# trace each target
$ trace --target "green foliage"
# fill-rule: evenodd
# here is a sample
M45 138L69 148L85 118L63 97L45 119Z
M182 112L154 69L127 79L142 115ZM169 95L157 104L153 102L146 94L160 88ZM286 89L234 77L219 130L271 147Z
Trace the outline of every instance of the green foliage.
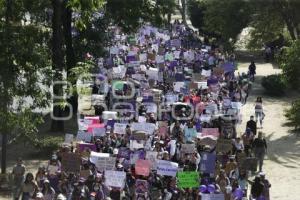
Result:
M193 26L197 28L198 28L199 32L203 32L204 26L204 13L206 9L206 6L204 2L203 1L193 0L189 0L188 3L188 13Z
M175 8L175 0L159 0L155 1L149 0L128 0L124 1L120 0L108 0L105 7L106 13L106 17L112 21L113 23L122 28L124 32L130 33L134 32L145 22L149 22L157 26L162 26L165 22L165 15L169 13L173 13Z
M34 146L42 153L49 154L56 150L60 147L64 140L64 138L60 136L47 136L43 138L39 138L39 139L34 141Z
M296 40L298 41L294 41L290 47L284 49L281 54L278 58L279 65L282 70L284 80L289 86L295 89L298 89L300 85L300 58L300 40Z
M265 92L270 95L277 96L282 96L285 94L285 90L287 89L286 85L283 80L281 74L274 74L276 75L271 75L264 77L263 78L261 83L264 88L265 88Z
M295 127L295 129L298 129L300 125L300 99L299 99L295 101L294 101L289 109L285 110L285 116L288 120L288 125Z

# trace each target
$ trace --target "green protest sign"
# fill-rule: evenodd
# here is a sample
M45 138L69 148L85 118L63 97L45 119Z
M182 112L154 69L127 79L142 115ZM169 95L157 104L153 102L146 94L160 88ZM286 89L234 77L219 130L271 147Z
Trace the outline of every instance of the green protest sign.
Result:
M199 173L194 171L185 171L181 172L178 172L177 174L178 182L178 186L181 188L192 188L199 187Z

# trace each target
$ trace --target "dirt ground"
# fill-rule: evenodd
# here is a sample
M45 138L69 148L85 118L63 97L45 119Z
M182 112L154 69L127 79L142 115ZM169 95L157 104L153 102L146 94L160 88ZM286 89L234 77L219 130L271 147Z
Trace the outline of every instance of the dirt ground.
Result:
M254 102L257 96L262 96L266 116L264 122L262 131L264 133L268 143L268 152L263 169L272 185L271 192L271 200L294 200L299 199L300 193L296 188L300 186L300 137L297 137L296 134L291 133L291 128L283 126L286 120L284 116L284 110L288 107L290 102L295 98L296 94L290 94L284 97L280 98L269 97L264 95L264 91L260 84L260 81L263 76L281 72L270 64L261 63L257 63L257 77L255 82L253 85L253 90L246 105L242 107L243 118L243 122L238 128L239 133L243 132L245 128L245 125L250 116L254 114ZM19 145L10 147L8 153L8 171L12 171L11 170L16 158L19 156L23 157L28 171L35 173L39 165L46 165L46 160L42 158L38 159L30 154L27 155L28 146ZM249 62L239 63L239 72L246 72ZM12 199L6 197L0 196L1 200Z
M295 133L292 133L291 128L283 126L286 121L284 115L284 111L290 104L290 102L296 98L297 94L288 94L284 97L280 98L276 97L276 98L264 95L264 89L260 86L260 81L263 76L280 73L280 70L270 64L261 63L257 63L257 79L254 84L253 90L246 105L242 108L243 118L243 122L239 129L240 131L244 131L245 125L250 116L254 114L254 102L257 96L262 96L263 100L264 111L266 115L261 131L264 133L268 144L268 151L266 159L264 163L263 171L266 173L266 178L272 183L271 192L271 200L294 200L299 199L300 193L296 188L300 186L300 136L297 137ZM244 72L247 70L248 63L239 67L239 71Z

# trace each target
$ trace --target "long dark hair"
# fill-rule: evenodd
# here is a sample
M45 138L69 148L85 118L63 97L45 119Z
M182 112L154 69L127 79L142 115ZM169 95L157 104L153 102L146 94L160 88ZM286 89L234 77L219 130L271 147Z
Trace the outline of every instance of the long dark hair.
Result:
M30 172L26 174L26 177L24 183L27 184L33 181L34 177L32 173L30 173ZM29 179L28 181L29 177L32 177L32 180L29 181Z
M257 102L262 103L262 97L257 97L256 103Z

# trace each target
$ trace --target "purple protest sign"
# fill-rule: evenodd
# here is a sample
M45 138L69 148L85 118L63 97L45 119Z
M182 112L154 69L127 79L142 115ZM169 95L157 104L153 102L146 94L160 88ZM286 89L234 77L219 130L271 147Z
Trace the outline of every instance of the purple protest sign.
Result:
M78 148L80 152L82 152L86 150L95 151L96 151L96 148L95 144L87 143L78 143Z
M112 129L114 127L115 121L114 119L108 119L106 123L106 125L111 127Z
M175 76L175 80L178 82L184 82L185 81L185 77L184 74L180 73L176 73Z
M136 61L136 56L134 55L132 56L127 56L126 58L126 62L129 63L133 61Z
M208 86L218 84L218 79L216 78L211 77L211 78L207 80L207 84Z
M234 63L230 62L227 62L223 64L222 68L224 68L224 71L227 72L231 72L235 70Z
M206 153L203 153L201 157L200 168L201 172L205 173L209 173L210 174L215 172L216 155L213 151L213 153L209 153L205 152Z
M175 60L176 61L171 61L169 65L169 67L173 68L177 66L178 66L178 62Z
M118 158L124 158L128 160L130 159L130 155L131 153L130 149L129 149L125 147L121 147L118 152Z

